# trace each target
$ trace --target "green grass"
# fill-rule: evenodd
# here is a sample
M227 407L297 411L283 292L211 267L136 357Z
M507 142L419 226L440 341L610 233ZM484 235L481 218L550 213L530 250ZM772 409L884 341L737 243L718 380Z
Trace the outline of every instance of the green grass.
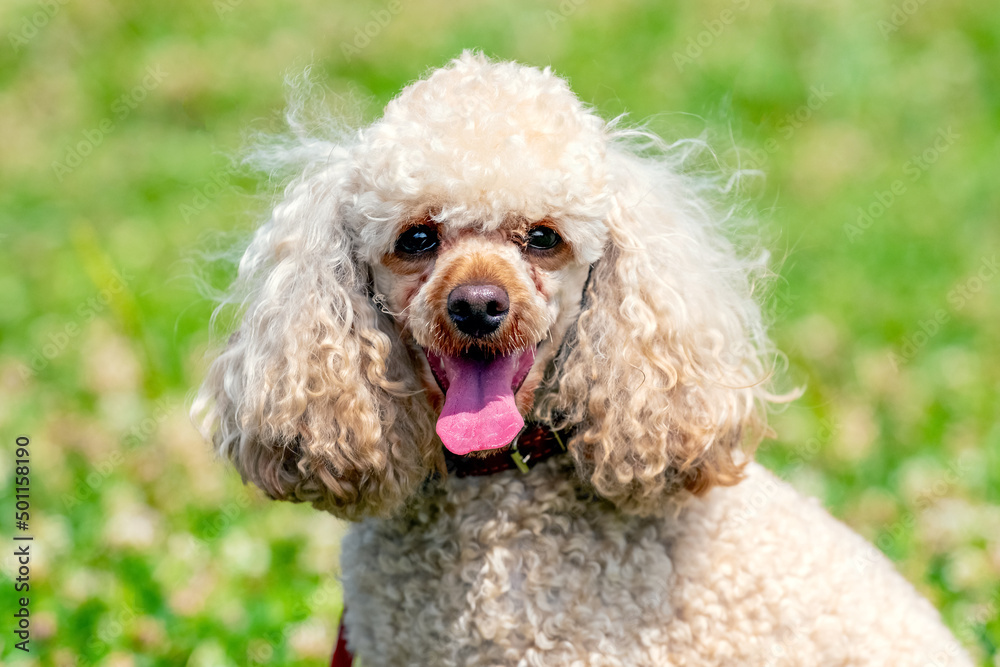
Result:
M0 285L0 417L5 445L0 454L0 512L13 510L13 441L18 433L32 438L32 653L16 652L9 629L14 595L7 579L0 600L2 657L5 664L84 665L323 665L332 646L340 605L335 569L341 524L306 507L269 503L214 460L186 419L186 401L204 373L211 303L198 293L196 273L221 288L232 271L198 257L252 228L270 184L230 167L248 132L279 128L283 76L311 64L332 93L361 97L369 119L402 85L467 48L553 68L606 117L626 110L673 138L708 132L726 165L741 159L768 173L751 191L780 275L770 300L774 337L789 358L788 383L806 385L805 396L772 419L779 438L762 446L759 457L879 546L927 597L982 664L1000 664L1000 345L1000 279L976 276L1000 251L1000 15L991 2L912 3L913 15L895 13L892 2L785 3L608 1L450 3L410 0L349 60L344 49L387 3L239 1L152 3L77 0L53 5L17 0L0 6ZM860 208L871 216L866 229L856 228Z

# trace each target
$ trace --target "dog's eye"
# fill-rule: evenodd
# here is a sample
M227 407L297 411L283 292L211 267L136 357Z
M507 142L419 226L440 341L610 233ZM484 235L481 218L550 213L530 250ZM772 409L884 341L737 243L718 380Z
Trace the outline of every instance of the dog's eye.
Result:
M545 250L552 249L562 242L560 235L554 230L548 227L542 226L537 226L530 230L527 235L527 246L532 249Z
M395 250L398 252L411 255L416 255L426 253L435 250L439 244L437 231L433 227L426 225L420 225L408 229L400 235L395 244Z

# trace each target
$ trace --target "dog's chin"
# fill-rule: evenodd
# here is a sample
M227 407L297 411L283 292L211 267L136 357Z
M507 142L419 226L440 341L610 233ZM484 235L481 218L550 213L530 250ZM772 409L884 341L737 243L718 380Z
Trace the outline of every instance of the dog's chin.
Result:
M445 447L455 455L473 455L505 447L515 440L525 425L517 405L517 396L534 364L537 346L533 345L525 349L501 355L473 347L459 355L451 355L423 349L432 374L445 397L436 430Z

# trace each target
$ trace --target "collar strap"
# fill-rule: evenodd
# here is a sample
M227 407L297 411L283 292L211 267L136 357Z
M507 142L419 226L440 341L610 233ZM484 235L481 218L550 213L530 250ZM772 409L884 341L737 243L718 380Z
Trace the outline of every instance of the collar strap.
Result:
M475 456L458 456L445 449L444 451L448 472L458 477L477 476L485 476L509 470L518 469L525 473L536 464L566 451L563 436L558 432L550 430L547 426L535 422L526 426L513 444Z

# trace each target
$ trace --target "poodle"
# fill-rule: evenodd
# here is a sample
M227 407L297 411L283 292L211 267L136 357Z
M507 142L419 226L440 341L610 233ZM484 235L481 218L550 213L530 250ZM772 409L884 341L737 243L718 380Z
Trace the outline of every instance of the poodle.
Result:
M370 127L324 139L300 124L295 140L269 152L297 165L297 175L244 252L234 293L243 307L238 328L213 363L194 408L220 454L273 499L305 502L352 522L341 551L347 646L366 667L393 666L970 665L969 659L932 607L865 541L750 459L753 446L766 434L765 407L780 398L768 387L775 359L752 288L766 258L745 258L723 232L727 217L711 204L704 178L683 175L684 146L666 146L650 133L600 119L553 72L467 53L404 89Z

